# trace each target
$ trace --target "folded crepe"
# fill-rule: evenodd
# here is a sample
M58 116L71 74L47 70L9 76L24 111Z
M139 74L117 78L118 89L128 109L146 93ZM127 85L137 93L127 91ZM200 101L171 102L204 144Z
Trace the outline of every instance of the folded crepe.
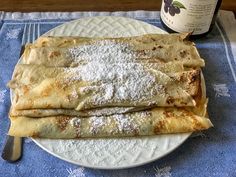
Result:
M31 117L36 118L52 116L77 116L81 117L100 116L106 116L116 114L121 114L140 111L149 109L151 108L150 106L146 107L112 107L98 108L86 110L82 110L78 111L74 109L21 109L17 109L13 106L12 106L9 113L11 117L21 116L22 117ZM202 74L201 75L201 83L200 83L197 95L194 98L196 102L196 106L192 107L186 107L187 110L190 111L199 116L205 116L207 111L207 104L208 100L206 99L205 86L204 80Z
M188 40L189 33L184 33L176 34L178 33L174 33L172 34L148 34L137 36L125 37L111 38L107 37L99 38L94 37L92 38L88 37L74 36L42 36L37 39L33 44L35 47L53 47L51 46L60 47L64 47L73 46L79 44L90 44L98 41L105 40L111 40L115 42L123 43L124 42L128 43L128 42L133 45L153 44L153 43L158 46L163 44L168 45L175 44L179 44L191 46L195 46L196 45L192 42Z
M200 71L198 70L185 71L168 75L157 70L145 68L146 67L140 68L134 64L109 64L111 65L96 64L96 66L86 66L71 68L46 67L42 65L20 65L16 66L13 78L9 83L8 86L14 90L15 96L13 103L16 109L65 108L78 110L83 110L102 107L126 107L133 106L137 107L158 106L193 106L196 104L193 97L198 94L200 82ZM113 71L114 67L118 70Z
M24 117L10 117L11 121L11 125L8 134L12 136L45 138L64 138L68 139L73 138L115 137L130 136L139 136L163 134L173 133L190 132L204 130L212 127L212 124L208 118L198 116L183 108L176 108L172 107L170 108L156 108L146 111L137 112L125 114L117 114L109 116L94 116L87 118L64 116L59 116L35 119Z
M97 56L101 57L101 53L104 55L108 54L111 57L117 57L117 52L134 56L133 61L146 63L148 62L157 63L180 62L185 66L190 67L201 67L205 65L204 60L200 57L194 44L194 43L185 40L185 35L178 35L174 34L170 35L162 34L150 34L137 37L115 38L85 38L63 37L41 37L33 44L27 45L21 61L25 64L42 64L48 66L76 66L88 60L95 60ZM116 62L131 62L125 58L122 60Z

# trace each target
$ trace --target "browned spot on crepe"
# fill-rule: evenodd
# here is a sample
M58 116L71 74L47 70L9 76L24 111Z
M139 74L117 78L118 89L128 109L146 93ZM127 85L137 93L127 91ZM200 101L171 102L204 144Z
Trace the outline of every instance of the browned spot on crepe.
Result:
M74 41L72 39L72 41L65 39L67 40L65 40L61 43L56 46L61 47L67 44L67 43L70 44L71 43L72 45Z
M183 117L188 116L192 116L194 115L190 112L183 109L180 116Z
M172 96L169 96L166 101L168 105L169 104L173 104L175 100Z
M181 52L179 53L181 58L185 58L186 57L188 53L184 50L181 50L183 51L179 51Z
M45 47L47 42L45 41L42 42L42 47Z
M163 113L167 118L172 117L174 116L173 112L170 110L171 111L167 110L163 112Z
M63 130L62 131L66 129L68 123L71 118L72 117L63 116L61 116L57 118L57 126L61 129L59 130Z
M24 85L22 86L23 92L23 94L27 94L29 91L30 90L28 86Z
M156 41L156 39L155 38L151 38L152 41Z
M189 81L190 84L198 80L200 80L200 71L198 70L197 69L194 73L193 71L189 77L190 79L189 78L190 82Z
M138 129L134 129L133 133L134 131L134 136L137 136L138 138L139 134L139 130Z
M160 121L155 125L154 126L154 132L155 134L159 134L165 130L165 122L166 121L162 120Z
M39 132L33 132L31 136L33 138L39 138L40 136Z
M45 97L50 95L50 94L52 90L52 86L50 85L46 87L44 87L46 88L42 91L41 96L45 96Z
M49 58L52 59L52 58L60 56L62 54L58 51L54 51L49 54Z
M34 82L35 80L35 78L31 77L30 78L30 82Z
M45 107L46 108L52 108L54 107L50 104L46 104Z

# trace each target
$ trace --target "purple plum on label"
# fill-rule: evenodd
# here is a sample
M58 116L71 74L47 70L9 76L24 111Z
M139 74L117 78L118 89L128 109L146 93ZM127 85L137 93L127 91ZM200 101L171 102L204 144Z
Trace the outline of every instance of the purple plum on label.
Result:
M164 0L164 3L167 5L171 5L173 0Z
M175 14L180 14L180 12L181 10L179 9L186 9L184 5L184 4L181 3L181 2L174 0L176 1L170 0L164 0L164 9L165 13L168 13L168 11L171 16L175 16Z
M168 13L169 7L170 6L164 5L164 10L167 14Z
M178 14L180 13L180 8L176 7L174 7L175 9L175 13Z
M169 13L171 16L175 16L176 11L175 13L175 7L171 5L169 8Z

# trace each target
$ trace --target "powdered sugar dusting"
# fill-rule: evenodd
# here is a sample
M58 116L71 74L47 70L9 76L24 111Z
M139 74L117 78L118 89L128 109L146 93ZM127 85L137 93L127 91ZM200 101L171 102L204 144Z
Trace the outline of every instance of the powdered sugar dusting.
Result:
M80 132L81 126L81 119L79 119L76 117L75 117L70 120L70 124L74 127L75 127L77 137L80 137L81 131Z
M126 115L122 114L118 115L115 115L115 118L117 122L119 132L129 133L133 133L134 131L138 131L138 127L135 122Z
M88 111L88 115L94 115L99 116L108 115L117 114L126 113L130 111L134 110L134 107L110 107L110 108L94 109L88 110L87 113ZM142 109L144 109L143 107Z
M92 134L97 134L100 128L101 129L102 127L103 126L107 123L105 122L107 122L105 117L101 116L99 117L93 116L95 117L91 117L90 122L91 126L90 131Z
M93 95L92 101L95 105L99 105L108 103L113 102L121 102L128 101L137 102L150 99L150 97L159 93L164 94L164 87L157 83L156 79L153 73L152 73L140 63L135 62L135 58L139 57L131 49L131 47L126 44L118 43L109 40L103 40L93 44L74 47L69 49L70 56L77 60L82 64L75 68L66 68L65 71L67 74L71 75L70 80L80 80L87 81L92 84L81 89L82 94L91 93L98 93Z
M76 90L75 89L73 90L72 91L70 96L73 98L78 98L78 94Z
M99 97L95 97L96 102L101 104L108 101L112 99L119 100L128 100L135 101L148 99L152 95L156 94L156 92L162 91L162 86L157 84L155 77L146 71L144 69L142 65L137 63L121 64L116 63L112 64L100 64L95 62L91 62L86 65L78 68L78 75L80 75L82 80L94 82L100 82L104 83L97 87L88 87L83 91L96 91L99 93L105 93L105 95L99 95Z
M141 112L137 112L133 115L134 114L118 114L112 115L108 117L102 116L92 116L88 118L76 117L72 118L70 121L71 126L75 128L76 129L76 133L82 137L87 137L88 135L90 136L95 134L99 134L99 136L102 136L101 132L107 134L107 135L116 134L123 134L121 133L130 134L139 134L140 130L140 127L142 120L147 119L148 116L151 116L151 112L147 111L139 111ZM87 129L88 128L90 133L85 135L81 134L81 129ZM134 117L134 116L139 118L137 121ZM113 124L113 126L109 125ZM109 130L109 132L105 131Z
M75 117L71 119L70 122L72 126L76 127L80 126L80 121L81 123L80 119L79 119L76 117Z
M84 63L91 62L102 62L107 63L120 62L124 63L125 62L130 62L136 54L131 50L130 50L128 45L126 44L116 43L115 41L109 40L102 40L89 45L85 45L77 47L70 48L69 51L69 56L74 59L81 63L86 62Z

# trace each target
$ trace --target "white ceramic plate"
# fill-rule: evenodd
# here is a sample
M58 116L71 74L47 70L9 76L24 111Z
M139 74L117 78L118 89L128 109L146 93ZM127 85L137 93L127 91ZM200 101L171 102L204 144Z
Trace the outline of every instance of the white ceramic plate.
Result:
M83 166L87 167L103 169L118 169L139 166L158 159L168 154L179 146L189 137L191 133L181 133L183 134L161 135L148 137L132 138L108 139L93 139L71 140L61 140L39 139L32 139L35 143L46 151L55 156L66 161ZM85 18L67 23L57 27L43 35L58 36L76 36L99 37L118 37L131 36L152 33L166 33L166 32L156 27L146 23L128 18L118 17L93 17L89 18Z

